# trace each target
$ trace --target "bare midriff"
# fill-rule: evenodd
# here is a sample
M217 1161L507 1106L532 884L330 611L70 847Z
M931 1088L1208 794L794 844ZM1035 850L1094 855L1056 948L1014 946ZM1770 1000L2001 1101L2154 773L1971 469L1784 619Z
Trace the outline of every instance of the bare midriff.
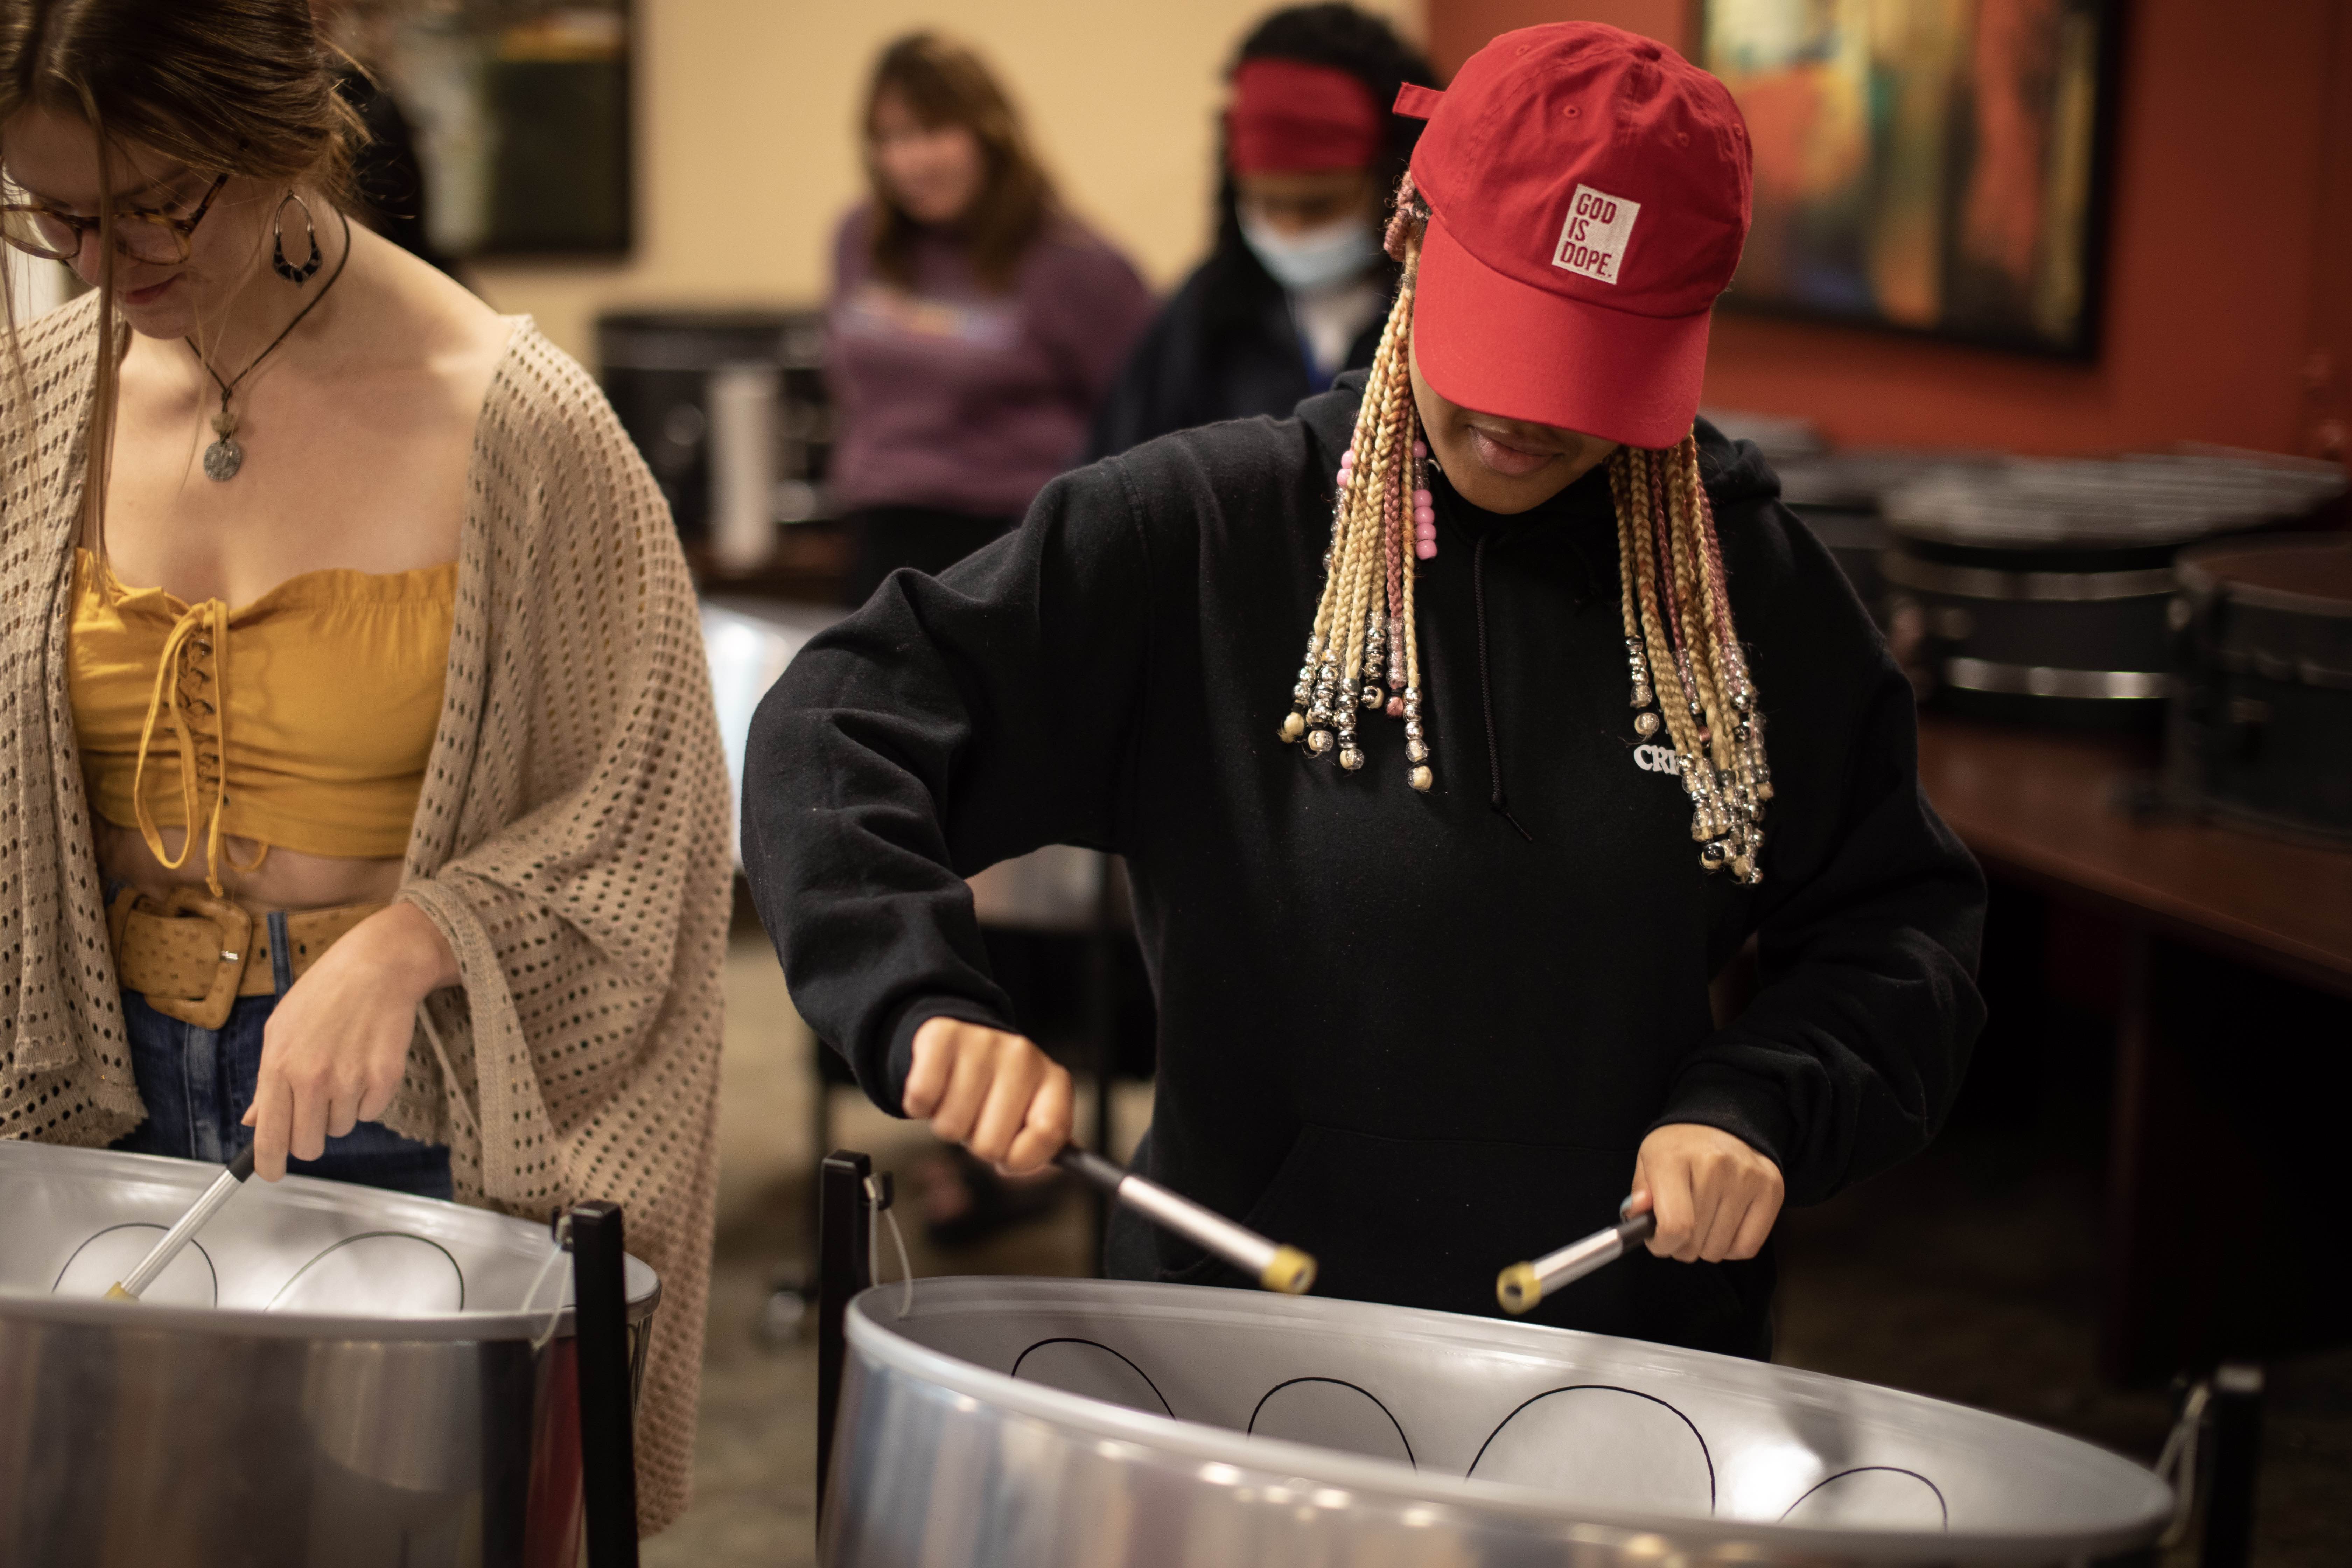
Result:
M257 868L248 873L236 866L252 862L263 848L259 841L230 835L220 875L229 898L255 912L319 909L389 900L401 883L403 862L398 858L365 858L318 856L275 846ZM154 856L136 827L121 826L93 816L93 828L99 864L106 876L160 900L176 887L205 889L201 854L184 858L186 829L167 825L161 829L168 856L184 861L178 870L168 868Z

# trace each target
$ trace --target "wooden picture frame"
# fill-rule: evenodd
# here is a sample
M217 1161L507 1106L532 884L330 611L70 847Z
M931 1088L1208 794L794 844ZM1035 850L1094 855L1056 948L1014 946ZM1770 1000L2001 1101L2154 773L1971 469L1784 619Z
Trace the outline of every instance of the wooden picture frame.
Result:
M413 124L426 191L425 226L434 249L450 258L617 258L631 251L635 240L634 0L448 0L410 10L383 34L379 74Z

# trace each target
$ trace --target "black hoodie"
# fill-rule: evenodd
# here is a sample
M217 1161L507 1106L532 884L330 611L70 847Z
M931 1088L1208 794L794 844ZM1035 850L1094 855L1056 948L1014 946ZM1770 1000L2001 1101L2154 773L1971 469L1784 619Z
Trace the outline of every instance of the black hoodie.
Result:
M1613 1221L1645 1132L1669 1121L1731 1131L1780 1163L1791 1203L1812 1203L1923 1148L1953 1102L1983 1011L1971 982L1984 901L1980 873L1919 793L1912 695L1830 556L1785 510L1757 453L1701 426L1702 460L1776 777L1760 889L1702 871L1683 789L1632 730L1606 475L1598 471L1528 514L1495 517L1436 483L1440 555L1422 565L1417 601L1433 792L1408 788L1400 726L1373 716L1360 726L1369 763L1354 775L1278 738L1319 586L1335 471L1361 395L1356 375L1285 420L1250 419L1168 437L1051 483L1020 530L934 580L903 573L798 657L757 713L745 779L744 855L798 1008L881 1106L897 1111L915 1028L934 1015L1018 1027L987 970L964 875L1043 844L1069 841L1125 855L1161 1020L1153 1129L1137 1163L1174 1188L1319 1258L1326 1294L1492 1314L1496 1272ZM1769 1252L1751 1264L1683 1265L1638 1254L1559 1292L1538 1314L1553 1323L1754 1355L1769 1350ZM1234 1284L1238 1277L1174 1238L1124 1218L1111 1238L1115 1274ZM1706 984L1753 931L1763 986L1741 1018L1716 1030Z
M1089 460L1123 452L1159 436L1217 422L1289 411L1318 389L1286 291L1241 245L1238 232L1192 274L1161 310L1135 348L1092 422L1086 455ZM1389 312L1383 307L1352 342L1340 372L1370 366ZM1382 258L1377 279L1392 295L1397 269Z

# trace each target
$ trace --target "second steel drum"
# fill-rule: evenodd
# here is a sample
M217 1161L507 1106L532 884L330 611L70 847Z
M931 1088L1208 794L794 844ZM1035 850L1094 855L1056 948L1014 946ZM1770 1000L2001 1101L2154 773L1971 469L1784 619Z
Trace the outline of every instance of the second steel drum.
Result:
M568 1274L545 1226L452 1204L303 1177L246 1184L139 1302L100 1299L215 1176L219 1166L128 1153L0 1142L0 1563L60 1568L571 1568L580 1554L581 1478ZM639 1368L660 1292L654 1271L632 1257L625 1281L634 1363Z
M895 1284L856 1297L820 1551L829 1568L1286 1568L1305 1563L1444 1568L1529 1564L2081 1564L2129 1556L2155 1542L2172 1509L2172 1492L2147 1469L2092 1446L2016 1421L1910 1394L1735 1358L1519 1323L1354 1302L1143 1283L963 1279L920 1281L907 1316Z

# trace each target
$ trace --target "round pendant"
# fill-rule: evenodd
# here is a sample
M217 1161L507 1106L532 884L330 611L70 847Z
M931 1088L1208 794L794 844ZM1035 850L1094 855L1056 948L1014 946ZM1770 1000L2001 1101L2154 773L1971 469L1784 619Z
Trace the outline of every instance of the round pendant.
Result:
M243 457L241 447L230 437L224 435L205 448L203 458L204 470L207 478L217 482L225 482L234 478L240 469Z

